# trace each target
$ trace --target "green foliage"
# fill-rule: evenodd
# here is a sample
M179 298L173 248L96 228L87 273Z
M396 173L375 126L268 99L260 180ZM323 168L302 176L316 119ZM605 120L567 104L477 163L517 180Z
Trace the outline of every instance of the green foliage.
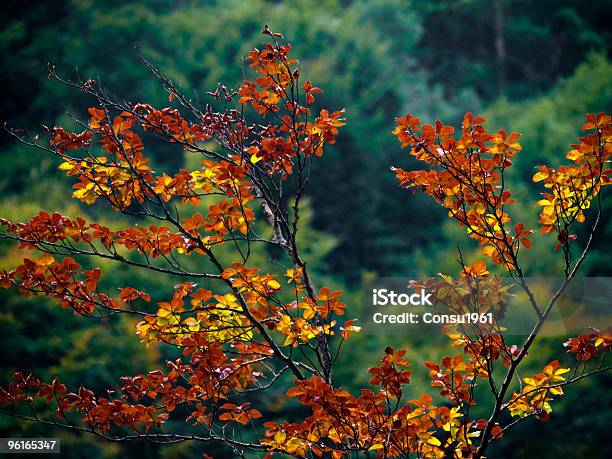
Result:
M570 145L580 133L579 126L581 126L584 114L609 110L612 108L612 89L609 84L612 79L612 64L604 54L592 53L575 70L571 76L562 80L549 92L539 97L518 102L513 102L504 97L490 105L485 113L491 128L502 128L521 133L521 141L525 153L518 158L517 166L521 173L520 179L526 180L531 178L534 166L549 161L555 164L561 164Z
M518 199L515 209L517 218L535 227L537 213L532 204L537 192L523 183L531 178L535 164L561 162L585 113L612 110L612 63L608 60L610 0L600 2L503 0L505 47L505 86L500 88L495 46L494 3L482 0L280 1L249 0L95 2L64 0L27 5L12 0L3 5L3 25L0 31L1 85L10 95L3 100L0 118L11 126L39 130L38 124L66 123L66 111L80 114L91 101L46 78L48 61L69 77L77 66L81 79L93 78L118 96L165 106L167 95L138 59L134 44L200 104L214 102L204 93L214 90L219 80L234 88L240 82L240 58L260 42L263 23L285 34L294 44L305 75L327 91L318 98L321 104L336 108L346 107L348 123L336 146L314 171L308 206L304 206L300 236L309 263L329 286L345 288L350 317L361 300L357 286L365 270L385 275L432 274L457 270L457 240L464 240L463 230L443 221L445 212L421 196L408 199L387 168L404 158L391 134L393 117L408 111L426 120L438 118L455 123L466 110L479 111L484 107L490 130L500 127L522 133L523 146L510 187ZM85 320L46 301L27 301L4 289L1 293L0 333L11 346L1 349L3 381L16 368L30 368L43 378L62 372L67 383L103 387L115 384L119 376L149 370L157 360L172 357L165 348L142 351L128 319L119 317L101 323ZM5 134L1 137L3 173L0 178L1 216L21 221L44 207L76 215L83 210L66 205L70 182L55 172L57 165L47 154L17 144ZM579 408L579 424L571 431L556 422L518 433L532 446L539 435L570 438L561 449L537 451L537 457L605 457L599 450L608 419L590 417L590 406L598 406L599 396L593 384L610 384L604 380L591 383L563 403L567 410ZM147 445L107 446L87 437L63 433L62 446L65 451L86 450L88 457L140 457L161 454L165 457L191 457L197 453L186 446L168 448L162 453ZM359 335L338 366L343 381L358 386L367 376L363 370L390 338ZM122 286L127 275L135 286L147 286L155 302L165 299L172 287L144 273L110 270L105 286ZM612 275L609 257L612 223L608 215L586 271L592 275ZM536 246L529 254L533 275L554 271L560 257L552 252L549 246ZM156 167L174 171L191 160L175 148L155 149ZM441 353L436 342L393 337L413 349L412 360L425 360ZM0 432L25 436L36 433L35 428L0 417ZM520 444L502 442L497 457L526 457ZM270 265L277 255L259 246L252 258L259 265ZM93 206L96 219L122 226L103 206ZM0 248L2 267L14 264L4 243ZM467 262L479 255L477 246L462 246ZM280 392L270 394L269 410L283 411L276 398ZM423 383L414 371L415 394Z
M417 0L413 3L424 15L425 33L419 43L419 56L428 68L433 79L446 81L445 89L447 96L470 87L486 100L502 95L512 98L529 98L549 88L559 76L567 76L581 63L589 50L598 50L608 54L612 37L607 22L612 4L609 0L587 3L571 0L467 0L455 1L443 0L429 1Z

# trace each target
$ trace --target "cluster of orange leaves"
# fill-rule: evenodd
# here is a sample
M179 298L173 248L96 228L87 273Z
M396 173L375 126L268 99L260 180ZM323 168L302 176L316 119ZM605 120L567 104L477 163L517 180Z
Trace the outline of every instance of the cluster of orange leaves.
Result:
M402 186L418 189L431 197L448 209L448 215L466 227L470 236L485 246L482 252L497 264L503 264L510 269L516 266L516 254L521 246L529 248L532 244L528 237L532 233L520 224L515 225L514 234L509 234L506 229L511 221L504 207L514 202L509 191L503 188L504 171L512 165L512 160L521 149L516 133L508 134L502 130L492 135L483 127L484 118L467 113L463 120L461 137L454 137L454 128L436 121L435 125L422 125L419 119L409 114L402 118L396 118L397 126L393 132L404 147L410 147L410 154L425 164L428 169L413 171L406 171L400 168L393 168Z
M121 378L121 397L97 396L90 390L82 387L76 392L68 392L67 387L55 380L50 384L43 383L30 375L25 377L20 373L15 373L13 382L0 391L0 404L16 404L38 400L57 405L56 416L63 420L71 410L82 414L84 423L106 434L113 426L127 426L133 429L145 428L147 432L154 427L160 427L178 406L183 406L191 412L187 420L197 425L212 425L216 417L228 423L245 424L247 420L261 418L261 413L244 405L236 406L226 402L230 394L252 385L258 374L248 358L229 358L216 343L190 348L187 354L191 354L191 364L184 364L181 359L166 362L170 370L166 373L156 370L143 375Z
M284 452L303 458L309 451L319 457L325 454L335 458L347 457L348 451L355 450L368 451L377 456L395 457L410 452L419 452L423 458L444 457L440 441L434 435L433 429L451 421L450 408L433 406L431 397L424 395L389 413L387 404L390 398L397 400L402 391L402 386L409 382L410 373L402 369L409 364L403 357L405 351L394 351L388 347L379 367L370 368L372 386L380 386L378 391L363 389L360 396L356 397L346 391L332 387L318 377L296 382L296 386L289 390L288 395L311 409L313 414L301 422L280 424L270 423L265 424L268 428L264 442L273 452Z
M282 123L278 126L266 127L261 134L262 141L248 147L251 163L265 162L269 167L271 172L282 171L285 177L291 174L293 166L292 158L301 153L305 158L311 155L322 156L324 143L333 144L338 133L338 128L345 124L342 119L343 111L330 112L323 108L313 122L308 119L311 113L309 107L314 101L314 95L323 91L308 81L300 86L298 80L300 74L297 60L288 58L291 48L290 44L281 45L266 42L264 50L255 49L250 52L246 60L259 76L255 81L247 81L239 88L240 104L250 104L259 114L280 113L282 106L285 111L278 115ZM306 97L306 105L301 105L291 96L292 92L303 90Z
M35 260L25 258L22 264L10 272L3 271L0 275L0 282L3 287L7 288L13 285L17 285L26 297L43 294L57 299L62 307L72 309L79 314L92 315L97 308L118 309L127 297L120 296L120 300L115 299L104 293L96 291L101 274L100 269L96 268L79 273L80 265L72 258L68 257L58 262L51 254L46 254Z
M402 118L396 118L397 126L393 132L404 147L411 147L410 154L426 164L427 170L408 171L393 167L402 187L416 188L435 199L449 210L448 215L467 228L469 235L485 246L482 252L497 264L502 264L509 269L516 269L516 258L520 247L531 248L530 231L521 223L515 224L513 234L506 229L511 221L504 206L514 203L510 191L504 188L504 171L512 165L512 160L521 149L518 133L507 134L503 129L494 134L488 132L483 125L484 118L467 113L463 120L461 138L453 137L454 128L436 121L435 125L422 125L419 119L409 114ZM543 199L536 204L542 208L540 215L541 232L545 234L554 230L559 234L556 249L577 237L568 233L575 222L584 223L586 212L602 187L612 183L611 172L607 165L612 155L612 119L603 113L587 115L583 129L590 134L582 137L566 156L574 164L556 169L541 165L533 178L534 182L543 182L550 192L543 193Z
M512 416L520 416L535 415L540 419L547 420L552 410L550 402L553 396L558 396L563 395L563 390L560 384L566 380L563 375L572 371L568 368L561 368L559 361L555 360L544 367L543 371L531 377L522 378L524 384L520 393L514 393L513 397L506 405L509 409Z
M544 234L556 231L559 239L556 248L568 241L576 237L568 232L575 222L583 223L586 219L585 212L590 208L592 200L597 197L603 187L612 183L612 170L607 167L612 155L612 118L603 113L587 115L583 130L589 131L589 135L579 138L579 144L572 145L572 149L566 156L573 164L555 169L545 166L538 166L539 171L533 176L533 181L542 182L549 191L543 194L543 199L536 204L542 208L540 215L541 231Z
M187 122L176 109L157 110L147 105L136 104L131 111L124 111L110 122L110 117L104 109L90 108L89 130L77 135L68 133L61 128L52 128L50 144L65 161L59 167L79 179L73 196L89 205L101 198L106 199L114 209L121 211L126 209L135 201L142 203L147 199L160 199L167 202L176 197L181 199L183 203L199 204L202 196L215 192L223 193L227 197L211 206L204 228L212 234L206 242L221 243L228 232L237 231L246 234L249 222L254 219L254 213L246 204L253 199L251 185L245 178L248 168L235 159L218 161L202 160L202 169L189 172L183 168L172 177L164 173L156 177L148 164L148 159L143 156L144 147L142 141L132 128L139 126L144 130L154 130L172 142L179 142L188 147L211 136L211 132L204 133L201 124ZM94 134L100 137L101 149L100 155L89 151ZM66 155L69 151L77 149L88 151L84 158L76 158Z
M7 232L11 233L22 240L20 249L36 249L38 243L45 242L54 244L61 243L82 243L89 247L95 247L95 242L99 241L104 249L113 251L122 248L128 251L135 250L139 253L155 258L170 254L173 249L183 253L191 247L191 242L178 232L172 232L168 226L130 227L122 230L112 231L108 227L94 223L89 224L81 216L74 219L64 216L57 212L50 214L43 211L24 223L13 223L5 219L0 219L0 225L4 226Z
M161 426L169 417L168 413L157 413L156 407L139 404L130 404L120 400L115 400L103 397L96 397L92 391L82 387L76 392L68 393L66 386L55 380L50 384L43 383L30 375L25 377L20 373L15 373L13 383L9 384L7 388L0 393L0 403L10 403L31 402L37 398L49 402L57 400L56 416L61 419L65 418L68 411L75 410L84 414L84 422L106 433L114 425L124 425L132 427L144 425L147 431L154 426Z
M582 334L577 337L572 338L565 342L564 345L567 349L568 352L574 354L578 361L589 361L596 357L601 353L605 353L609 352L612 345L612 326L607 329L601 331L592 327L590 332Z
M404 358L406 351L387 348L379 366L370 369L370 382L377 390L363 389L358 398L344 390L334 388L317 377L304 381L297 381L296 386L287 393L312 410L312 415L300 423L265 424L268 428L264 442L275 452L285 452L302 458L310 451L320 458L325 454L338 459L350 456L350 451L364 451L379 457L406 457L412 454L428 459L448 457L447 451L453 451L453 457L462 458L471 457L475 449L473 439L478 437L487 424L487 420L466 421L460 405L455 398L451 406L436 406L429 395L423 394L418 398L405 402L401 402L405 385L409 384L410 372L405 369L410 363ZM446 357L442 360L441 367L431 362L426 363L431 369L432 386L442 386L441 378L447 381L449 372L466 372L472 368L462 361L460 355L454 358ZM495 424L493 434L496 439L501 436L501 427ZM453 376L458 382L462 376ZM470 403L471 399L468 394L466 402Z

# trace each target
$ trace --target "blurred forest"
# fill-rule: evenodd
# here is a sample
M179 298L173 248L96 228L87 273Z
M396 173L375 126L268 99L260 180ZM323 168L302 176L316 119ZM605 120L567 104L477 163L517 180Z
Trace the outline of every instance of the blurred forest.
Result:
M409 112L428 122L439 119L456 125L467 110L486 116L489 128L520 132L524 150L516 161L510 187L519 200L513 215L535 228L537 188L529 183L536 164L559 164L579 133L586 112L612 111L612 63L610 59L612 1L524 0L322 0L96 1L92 0L4 1L0 34L2 123L36 132L43 125L75 125L68 113L80 117L92 101L47 78L47 63L52 63L61 75L94 78L118 97L165 107L167 94L139 60L133 44L196 100L207 103L206 91L214 91L218 81L234 88L240 82L242 57L261 42L263 24L287 36L302 64L302 74L326 91L316 101L333 109L347 108L347 123L335 147L317 164L309 194L309 212L302 242L320 281L344 290L350 314L357 316L362 276L457 273L457 244L470 262L479 256L479 249L428 199L400 190L388 166L410 164L391 133L395 117ZM82 383L97 389L116 386L121 375L148 371L172 355L168 348L144 348L135 336L131 319L117 316L105 321L88 321L41 298L26 300L14 290L1 290L0 318L2 383L17 369L30 369L43 379L63 374L63 382L74 387ZM612 408L609 388L612 377L604 374L568 389L568 395L554 405L552 419L548 423L526 422L492 448L491 458L612 457L608 433ZM5 133L1 134L0 216L20 221L43 209L71 215L85 214L114 228L126 224L103 204L84 209L70 199L71 183L60 171L54 158L19 144ZM141 457L178 458L201 456L200 446L185 444L160 449L150 444L105 444L89 436L49 430L0 415L0 436L61 436L63 458ZM367 384L366 369L388 344L406 348L413 363L440 356L447 340L362 335L347 346L336 373L350 390ZM612 277L612 222L609 211L583 275ZM531 276L558 275L561 261L550 239L540 238L526 261ZM110 262L106 267L109 290L127 275L134 286L145 285L154 298L161 301L173 285L170 279L151 279L149 273L112 269ZM528 362L531 369L542 367L538 355L563 359L562 336L539 339ZM152 153L158 170L175 170L195 159L166 145ZM281 417L289 412L279 402L285 389L281 385L267 391L269 409ZM0 270L17 262L14 246L3 242L0 246ZM413 365L415 395L427 389L426 368ZM608 193L603 207L612 210L612 198ZM257 253L264 266L268 254Z

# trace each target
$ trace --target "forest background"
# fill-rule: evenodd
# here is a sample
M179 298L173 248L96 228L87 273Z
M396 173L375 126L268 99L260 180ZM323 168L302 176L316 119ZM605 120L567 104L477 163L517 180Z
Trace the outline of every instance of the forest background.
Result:
M219 82L236 88L242 77L241 58L260 43L263 24L283 33L293 44L304 75L326 91L316 101L332 109L347 108L347 124L333 149L317 165L309 195L305 230L301 234L308 262L326 284L344 290L349 316L359 317L360 282L369 276L420 276L458 272L457 243L469 262L480 253L445 216L445 211L426 198L400 190L389 165L406 165L407 157L391 134L395 117L409 112L428 122L438 119L457 126L467 110L487 117L487 128L521 132L523 149L508 181L518 199L516 215L535 229L537 188L529 183L536 164L559 164L577 136L586 112L612 111L611 1L523 0L342 0L97 1L59 0L51 2L8 1L3 4L0 43L2 101L0 122L38 132L41 124L71 126L70 113L81 114L92 101L47 78L47 63L53 63L60 74L95 79L118 97L165 106L169 97L138 59L134 44L196 100L206 103ZM15 369L31 369L44 380L62 374L63 383L100 389L117 384L120 376L150 370L174 352L163 347L145 349L138 341L130 318L115 316L105 321L89 321L42 298L27 301L13 289L0 291L0 380L5 383ZM492 448L491 458L612 457L607 431L612 410L611 375L605 374L573 386L558 404L549 423L526 422ZM82 208L70 199L70 183L50 156L20 144L1 133L0 216L21 222L43 208L71 215L88 214L93 220L119 226L119 217L104 206ZM197 446L185 444L161 448L148 444L107 444L86 435L57 431L0 415L0 437L61 436L63 458L151 457L166 459L197 456ZM336 370L348 390L367 383L367 370L385 346L407 347L412 361L435 359L447 346L445 339L361 335L353 339ZM608 212L583 275L612 277L612 218ZM161 300L170 286L141 272L112 269L105 267L111 287L129 275L135 287L146 285L154 300ZM530 276L547 276L559 271L560 257L551 250L552 243L538 246L529 253ZM176 170L195 160L178 148L162 144L153 154L157 170ZM538 340L529 365L539 370L538 354L564 359L558 336ZM282 387L266 393L270 407L286 418ZM18 262L12 245L3 241L0 247L0 270ZM414 369L413 393L426 391L426 369ZM603 208L612 208L612 196L607 194ZM270 253L257 254L265 262Z

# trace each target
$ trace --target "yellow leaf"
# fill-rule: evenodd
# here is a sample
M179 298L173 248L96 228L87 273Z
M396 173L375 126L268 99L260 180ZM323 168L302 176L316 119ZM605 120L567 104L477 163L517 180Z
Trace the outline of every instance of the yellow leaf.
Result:
M58 168L59 170L63 170L66 171L74 169L76 167L70 162L66 161L66 162L61 163Z
M496 248L493 246L487 246L483 248L482 253L486 256L492 256L494 252L495 254Z
M543 199L536 202L537 206L553 206L554 204L555 203L547 199Z
M525 377L527 378L523 378L524 383L530 386L534 386L534 387L538 385L534 378L529 378Z
M430 437L427 441L428 444L435 446L441 446L441 441L434 437Z
M280 288L280 283L277 281L273 279L267 282L267 286L271 289L272 289L276 290Z
M48 253L44 253L37 261L39 265L41 265L48 266L54 263L55 261L54 257L50 254Z
M283 432L279 431L275 433L273 438L277 445L282 445L284 442L286 438L286 434Z
M545 172L538 172L532 177L533 182L538 182L544 180L549 177L549 174Z

